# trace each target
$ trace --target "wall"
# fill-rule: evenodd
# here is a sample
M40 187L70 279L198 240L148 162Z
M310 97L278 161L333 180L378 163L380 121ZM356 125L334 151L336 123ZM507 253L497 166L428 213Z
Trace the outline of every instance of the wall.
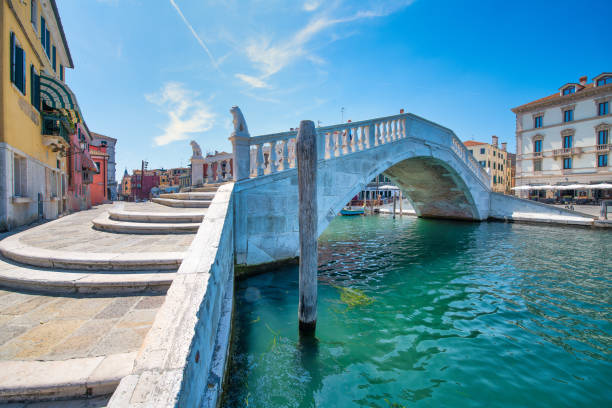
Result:
M90 145L90 151L91 157L97 164L99 169L98 173L93 175L93 181L89 187L91 202L92 205L98 205L108 201L107 189L108 185L108 156L106 153L106 148L102 146L101 147Z
M123 378L108 404L109 407L215 407L222 390L223 374L227 358L233 301L234 256L233 215L233 183L228 183L220 187L184 259L137 357L132 374Z

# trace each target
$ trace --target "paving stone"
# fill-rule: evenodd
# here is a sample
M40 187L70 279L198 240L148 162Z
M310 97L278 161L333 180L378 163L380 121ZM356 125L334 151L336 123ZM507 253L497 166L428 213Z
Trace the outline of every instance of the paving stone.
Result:
M151 326L154 320L157 313L156 309L147 309L143 310L131 310L117 323L116 328L127 328L138 329L147 327Z
M112 330L118 319L99 319L88 321L80 327L68 337L54 347L50 352L43 356L44 360L57 360L73 358L94 357L92 351L103 337Z
M85 323L85 320L53 320L32 328L19 336L14 340L8 342L0 347L0 358L4 360L21 360L36 359L46 354L57 344L70 335L77 329Z
M159 296L144 296L138 303L135 307L135 309L158 309L163 303L165 299L165 295L161 295Z
M108 333L95 347L92 351L92 355L107 355L135 351L139 349L143 342L144 338L149 331L150 327L143 328L138 329L126 328L121 329L115 328Z
M96 315L94 319L102 319L117 318L122 316L128 312L135 304L141 297L128 296L130 297L125 297L119 297L113 300L113 302Z
M131 374L137 352L117 354L107 356L87 379L87 385L90 389L95 390L93 395L103 395L112 393L115 389L123 377Z
M29 330L30 330L31 326L25 325L20 325L8 324L0 327L0 345L3 345L10 340L14 338L19 336ZM1 353L2 348L0 346L0 359L2 356L2 351Z

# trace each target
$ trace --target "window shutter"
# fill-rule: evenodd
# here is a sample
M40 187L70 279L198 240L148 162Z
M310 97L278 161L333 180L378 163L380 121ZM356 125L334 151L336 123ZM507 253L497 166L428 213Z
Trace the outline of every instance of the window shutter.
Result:
M21 83L22 88L22 92L25 96L26 94L26 54L25 50L22 49L22 67L21 65L22 73L22 85Z
M41 16L41 27L40 31L41 35L41 43L44 50L46 42L46 40L45 42L46 28L46 24L44 17Z
M35 88L36 96L35 94L36 109L40 111L41 107L40 85L40 75L37 75L35 76L36 80Z
M52 62L53 70L56 71L56 48L54 45L52 48Z
M24 66L23 68L24 54L23 50L19 47L15 47L15 84L20 91L24 94L23 84L24 86Z
M50 56L50 34L49 30L45 30L45 39L46 53L49 58Z
M30 92L31 99L31 103L34 107L35 105L35 82L36 84L35 78L35 74L34 67L31 63L30 68L30 86L31 94Z
M10 34L10 78L11 82L15 83L16 82L15 73L15 57L16 59L15 52L15 35L12 31Z

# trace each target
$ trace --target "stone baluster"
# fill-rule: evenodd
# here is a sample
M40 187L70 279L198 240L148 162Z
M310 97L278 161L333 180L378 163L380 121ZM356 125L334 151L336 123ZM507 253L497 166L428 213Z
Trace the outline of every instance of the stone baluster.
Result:
M398 120L396 119L392 121L393 127L393 141L397 141L399 139L398 134Z
M217 170L217 182L222 182L223 180L223 169L222 164L223 166L223 161L218 161L216 162Z
M333 135L331 132L326 132L325 134L324 132L325 146L325 153L323 157L326 159L333 157L332 154L332 143L333 143L332 139Z
M273 173L277 172L277 141L274 141L270 143L270 149L269 162L270 174Z
M257 144L256 147L256 176L258 177L263 175L264 173L264 158L263 153L262 144Z
M296 138L289 139L291 143L290 146L291 151L290 152L290 161L289 159L290 168L296 168L297 159L296 152Z
M359 150L365 150L367 142L366 141L366 126L360 126L359 131Z
M341 130L342 144L341 155L345 155L349 153L349 128L347 127Z
M366 143L368 149L373 147L375 146L376 134L376 128L374 123L370 123L368 127Z
M389 143L393 141L393 137L392 120L387 120L386 122L386 126L387 132L386 137L387 143Z
M400 128L401 126L400 136L402 139L406 138L406 120L407 119L403 118L401 119L400 120Z
M281 159L280 161L278 170L280 171L287 170L289 169L288 156L288 146L289 139L285 139L285 140L280 141L281 153Z
M376 130L375 135L375 146L378 146L382 144L380 122L377 122L375 125Z

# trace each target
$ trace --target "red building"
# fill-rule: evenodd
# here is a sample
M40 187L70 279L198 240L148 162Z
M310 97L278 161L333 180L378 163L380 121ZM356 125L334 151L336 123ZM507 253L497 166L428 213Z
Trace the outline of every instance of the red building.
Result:
M131 177L131 186L130 199L131 201L140 200L148 200L150 196L151 189L160 185L160 175L155 171L145 171L144 177L141 178L141 171L137 169Z
M93 181L90 185L90 196L92 205L97 205L109 202L108 191L108 162L109 156L106 151L106 146L97 146L89 145L89 153L97 168L97 172L93 177Z

